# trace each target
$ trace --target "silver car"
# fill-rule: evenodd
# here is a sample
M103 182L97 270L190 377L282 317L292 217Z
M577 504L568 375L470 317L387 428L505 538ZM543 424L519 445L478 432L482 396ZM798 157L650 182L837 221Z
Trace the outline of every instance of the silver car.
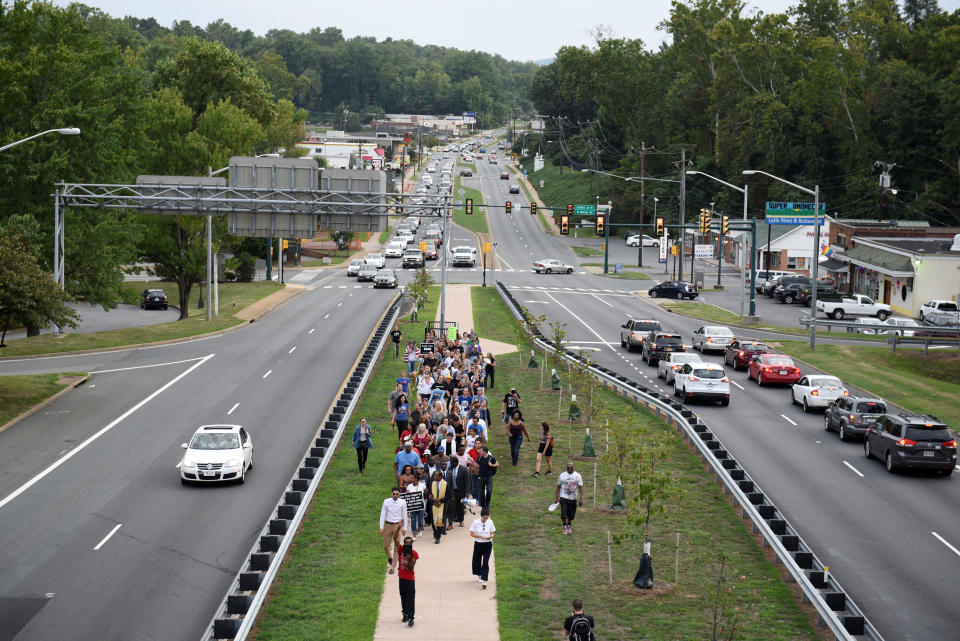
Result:
M667 358L658 360L658 378L664 379L669 384L673 384L676 372L686 363L692 363L703 362L702 357L698 354L686 352L674 352L667 354Z
M810 375L802 378L791 387L791 403L802 405L805 412L809 412L811 408L825 408L838 398L850 395L848 391L837 377L826 375Z
M364 265L365 263L364 259L354 259L348 264L346 275L349 276L355 277L358 275L360 267Z
M692 338L693 349L697 349L704 353L711 350L718 351L724 351L734 338L734 333L729 327L723 326L702 326L696 330Z

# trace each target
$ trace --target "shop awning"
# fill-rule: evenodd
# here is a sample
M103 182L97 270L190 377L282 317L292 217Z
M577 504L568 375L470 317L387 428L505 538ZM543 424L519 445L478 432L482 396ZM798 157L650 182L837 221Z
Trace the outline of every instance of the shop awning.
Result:
M836 272L846 271L849 267L849 263L831 258L827 260L819 263L819 268L827 271Z
M906 278L910 278L914 276L913 266L910 257L882 249L863 245L858 245L836 256L841 260L876 271L889 276Z

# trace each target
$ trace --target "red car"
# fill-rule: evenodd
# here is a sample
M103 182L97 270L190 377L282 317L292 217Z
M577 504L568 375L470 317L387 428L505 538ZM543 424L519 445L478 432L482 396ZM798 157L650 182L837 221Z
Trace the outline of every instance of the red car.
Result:
M509 173L506 172L502 172L500 175L500 179L504 180L508 180L509 178Z
M801 371L790 357L785 355L767 353L754 356L749 363L748 370L748 378L756 380L759 386L766 383L787 384L793 384L799 381L802 376Z
M727 347L724 353L724 360L726 364L732 365L735 370L743 369L747 368L753 356L770 352L770 348L766 344L752 340L734 339Z
M434 260L438 260L438 252L436 246L431 244L425 243L425 247L426 249L424 253L425 259Z

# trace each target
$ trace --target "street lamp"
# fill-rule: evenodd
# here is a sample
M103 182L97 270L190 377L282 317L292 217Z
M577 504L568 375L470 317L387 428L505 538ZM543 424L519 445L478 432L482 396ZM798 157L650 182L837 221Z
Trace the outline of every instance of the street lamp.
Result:
M813 190L804 187L760 170L744 170L742 174L747 175L761 174L790 186L800 191L814 196L814 225L815 225L811 272L811 303L812 321L810 325L810 350L815 351L816 334L817 294L818 266L820 234L819 213L819 184L815 185Z
M4 151L15 146L50 133L57 133L63 135L77 135L81 133L79 128L73 127L69 128L64 128L52 129L41 132L14 142L1 147L0 148L0 152Z

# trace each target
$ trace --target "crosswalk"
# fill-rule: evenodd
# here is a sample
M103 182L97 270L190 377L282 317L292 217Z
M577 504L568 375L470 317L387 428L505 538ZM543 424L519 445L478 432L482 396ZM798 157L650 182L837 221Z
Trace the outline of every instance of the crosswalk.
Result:
M625 296L632 296L633 292L626 290L620 290L593 288L577 288L567 287L545 286L513 285L509 285L509 290L562 292L598 294L607 294Z
M496 269L488 268L485 270L489 273L537 273L532 269ZM467 272L479 272L483 271L483 267L467 268L461 268L448 268L448 273ZM442 268L438 266L429 269L426 271L435 272L440 272ZM585 271L576 272L576 271L572 274L587 275L590 273Z

